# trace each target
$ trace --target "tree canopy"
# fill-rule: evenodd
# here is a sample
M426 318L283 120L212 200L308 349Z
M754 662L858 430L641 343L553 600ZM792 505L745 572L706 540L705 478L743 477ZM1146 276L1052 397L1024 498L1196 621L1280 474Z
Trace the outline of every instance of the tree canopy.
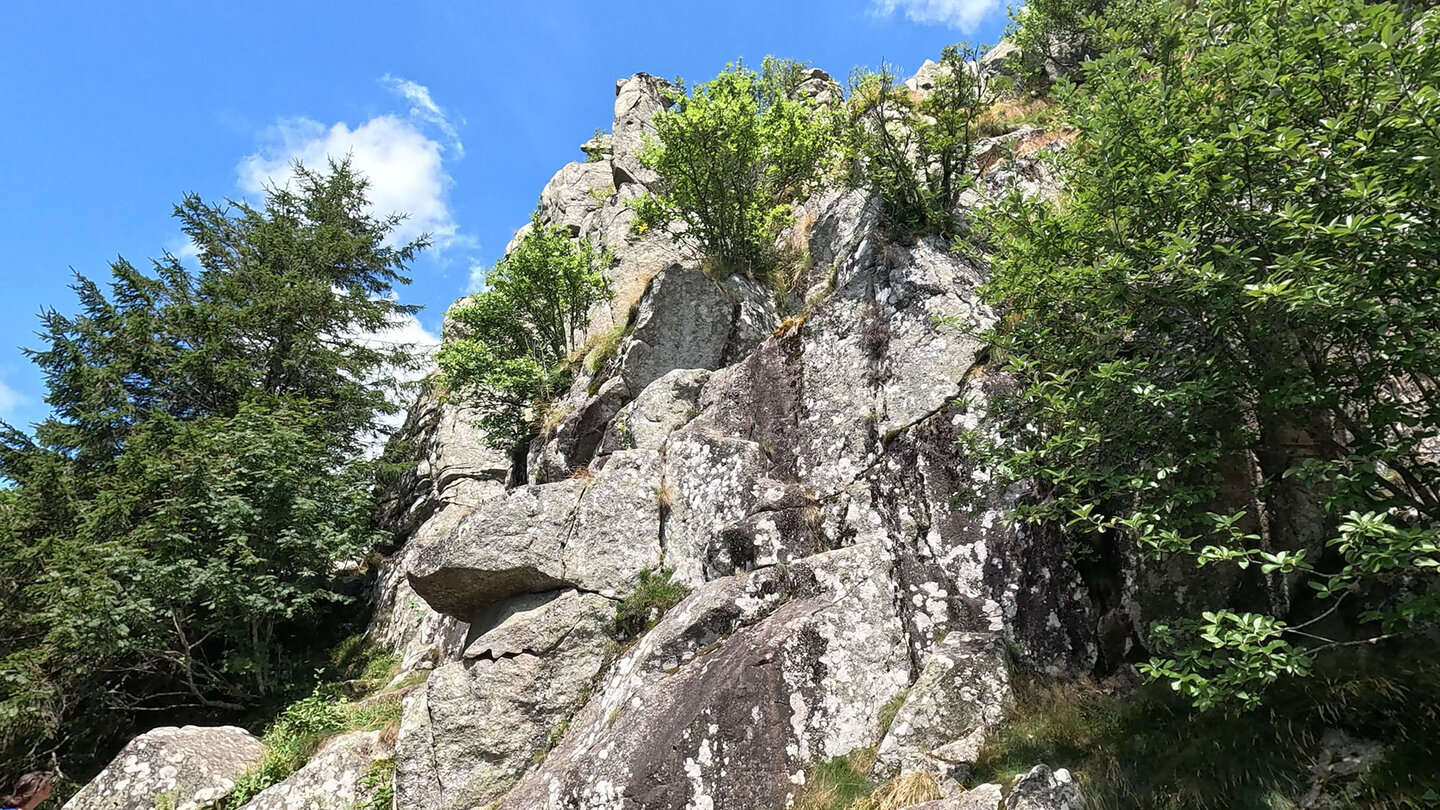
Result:
M337 566L372 547L371 509L374 467L360 451L384 414L394 411L397 375L418 362L412 346L383 344L371 336L415 312L392 298L424 240L398 245L389 241L400 218L368 215L365 181L344 161L320 173L297 165L290 186L268 189L263 205L214 205L188 195L173 212L197 249L196 268L167 253L146 274L122 258L112 264L109 293L88 277L76 276L79 313L43 312L42 347L28 353L45 374L51 414L29 434L6 424L0 429L0 587L0 750L9 770L61 757L65 766L84 770L141 714L151 720L247 709L283 693L310 675L316 623L344 600L335 586Z

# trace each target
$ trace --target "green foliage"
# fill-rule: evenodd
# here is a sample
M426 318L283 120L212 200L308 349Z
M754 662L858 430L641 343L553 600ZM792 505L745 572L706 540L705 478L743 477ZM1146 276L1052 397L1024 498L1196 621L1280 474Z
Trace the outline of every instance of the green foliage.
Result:
M481 413L481 424L493 445L509 449L533 437L543 405L564 388L570 378L567 364L585 330L589 308L611 296L603 271L614 261L609 253L572 237L564 227L543 225L536 214L515 250L504 258L487 274L485 290L465 300L449 314L459 337L443 346L438 356L444 383L455 395L475 400Z
M1290 679L1280 683L1270 696L1268 712L1221 710L1200 713L1160 684L1127 696L1114 695L1085 683L1051 684L1029 681L1018 682L1015 709L987 740L968 782L1004 782L1041 762L1074 771L1090 806L1099 810L1262 810L1289 806L1308 790L1326 732L1341 731L1353 738L1387 743L1386 749L1367 773L1341 777L1326 788L1328 797L1350 796L1335 806L1429 808L1440 794L1440 779L1421 763L1440 753L1440 734L1436 730L1440 671L1432 651L1390 660L1350 652L1309 679Z
M674 107L654 118L658 139L647 142L640 161L659 175L658 183L635 203L638 227L650 228L682 223L675 239L689 240L728 270L766 273L776 260L772 248L777 233L790 222L790 203L809 194L832 143L826 113L797 96L804 66L791 61L765 58L760 74L734 63L715 78L683 93Z
M372 763L361 781L361 786L369 795L369 799L356 806L353 810L394 810L395 806L394 784L395 770L395 763L393 759L383 759Z
M633 638L642 634L655 625L666 611L683 600L690 590L686 586L671 581L672 570L663 569L657 573L646 570L641 572L639 582L635 590L624 598L617 606L614 627L616 636L621 639Z
M974 47L964 43L944 47L932 91L922 97L903 86L888 66L875 73L860 71L853 74L842 143L853 168L851 182L868 187L882 198L891 227L905 235L929 233L950 237L957 232L956 212L962 194L973 185L974 175L971 160L977 120L985 108L981 85L966 63L979 55Z
M1256 706L1269 682L1312 671L1320 654L1433 627L1438 601L1422 578L1440 565L1440 465L1432 446L1440 435L1440 264L1440 132L1440 55L1435 14L1416 18L1406 5L1345 0L1265 1L1213 0L1191 10L1173 4L1161 10L1163 50L1117 47L1087 65L1084 87L1061 92L1080 137L1069 154L1069 197L1060 205L1014 197L991 219L997 262L985 295L1006 312L994 338L1021 390L991 407L987 428L1007 441L976 443L995 465L998 483L1032 479L1046 497L1017 511L1022 520L1062 523L1095 545L1124 540L1159 556L1186 555L1201 565L1236 565L1257 596L1249 611L1221 609L1154 627L1151 641L1160 654L1145 668L1202 707L1227 702ZM1280 612L1289 582L1304 583L1292 617Z
M424 240L396 247L388 242L399 218L375 219L365 212L365 183L342 162L319 174L299 167L292 188L268 191L263 208L214 206L188 196L174 213L199 249L197 271L166 255L147 276L122 259L113 264L109 295L93 280L77 276L80 315L44 312L43 348L29 353L45 374L53 413L29 435L0 424L0 526L0 751L10 767L39 766L57 755L73 773L107 760L135 712L233 715L285 694L312 671L317 626L344 627L336 570L378 540L370 525L375 466L356 457L382 414L394 411L395 371L418 363L412 346L382 345L365 337L414 312L390 297Z
M1164 21L1162 14L1185 11L1184 7L1148 0L1032 0L1012 10L1012 23L1005 36L1025 54L1021 85L1035 89L1044 87L1046 67L1059 74L1084 81L1079 69L1083 63L1111 50L1134 46L1153 56L1157 47L1163 47Z
M282 781L303 766L326 739L348 729L350 719L344 700L338 697L331 687L321 687L311 695L292 704L284 710L261 737L265 750L260 765L237 780L235 788L216 806L218 810L235 810L267 788Z

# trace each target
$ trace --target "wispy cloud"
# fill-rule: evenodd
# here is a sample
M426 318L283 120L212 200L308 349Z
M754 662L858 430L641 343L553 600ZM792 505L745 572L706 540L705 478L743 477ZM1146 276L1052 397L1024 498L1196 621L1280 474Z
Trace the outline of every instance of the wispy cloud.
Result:
M434 101L428 87L412 81L392 76L387 73L380 79L383 84L409 101L411 105L409 113L411 117L433 125L448 137L455 151L455 158L461 158L464 154L464 148L458 134L457 128L444 109ZM459 123L463 125L465 120L461 119Z
M0 379L0 420L12 421L16 409L29 403L29 398L7 385L4 381Z
M279 121L267 134L267 143L257 152L241 160L237 168L239 187L247 193L260 194L267 184L285 185L293 175L292 163L297 160L311 168L324 168L328 159L350 157L354 168L368 179L370 204L379 215L402 213L409 216L393 236L399 242L427 233L431 234L438 248L462 242L448 206L447 192L452 180L442 164L443 145L425 135L411 120L392 115L380 115L352 129L344 122L327 126L306 117Z
M485 283L489 268L479 261L472 260L470 265L469 278L466 290L467 294L473 294L481 291L485 289Z
M877 16L888 17L899 11L908 19L916 23L945 25L969 33L973 32L983 20L1004 7L1001 0L873 0L873 11Z

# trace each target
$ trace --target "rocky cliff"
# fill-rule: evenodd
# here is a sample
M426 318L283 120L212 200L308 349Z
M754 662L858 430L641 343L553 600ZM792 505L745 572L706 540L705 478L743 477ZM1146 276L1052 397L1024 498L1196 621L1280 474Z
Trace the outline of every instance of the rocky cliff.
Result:
M1101 625L1128 639L1125 614L1102 616L1057 538L1010 526L1000 516L1025 491L988 492L985 509L960 509L955 493L983 486L986 475L957 450L956 439L1006 380L988 373L978 334L995 317L974 293L986 266L934 242L900 244L884 237L876 203L863 192L824 191L800 206L786 243L809 258L800 283L787 294L742 276L711 276L666 233L634 234L628 204L650 179L636 157L651 116L666 105L667 82L641 73L617 84L613 131L584 145L590 159L563 167L541 193L541 217L612 249L614 301L592 314L591 334L614 351L591 353L544 436L516 457L487 448L466 408L430 392L417 403L397 440L418 464L386 496L383 519L397 538L377 580L372 639L401 654L405 673L425 673L424 683L406 696L398 734L341 737L292 778L255 797L246 808L352 807L370 763L393 758L395 807L419 810L659 808L778 810L800 802L816 764L861 753L875 779L926 773L946 798L924 807L1078 807L1070 775L1040 766L1015 785L960 788L988 729L1003 720L1015 670L1074 677L1096 668ZM984 189L1048 193L1049 179L1024 153L1060 146L1024 129L979 147L991 160ZM663 570L689 593L637 639L617 640L616 605ZM813 70L804 86L822 104L839 99L839 85ZM76 797L73 809L110 806Z

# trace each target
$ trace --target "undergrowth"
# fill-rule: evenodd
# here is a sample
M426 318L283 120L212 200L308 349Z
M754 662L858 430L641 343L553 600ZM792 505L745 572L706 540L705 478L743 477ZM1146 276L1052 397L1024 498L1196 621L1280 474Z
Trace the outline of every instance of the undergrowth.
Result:
M310 695L288 705L275 716L260 739L265 748L260 764L239 779L231 793L213 805L211 810L236 810L265 789L280 782L303 767L327 741L342 734L358 731L379 731L393 735L399 728L404 693L416 680L411 677L391 685L400 663L399 657L356 636L340 642L332 657L337 679L319 684ZM384 765L377 761L361 782L374 799L361 810L389 808L394 798L382 799L381 794L393 792L388 774L383 778L377 774ZM387 766L393 771L393 761Z
M618 604L614 621L614 631L617 638L623 640L639 636L655 625L666 611L681 601L689 592L688 587L671 581L672 569L663 569L658 572L642 570L637 588Z
M1440 753L1440 661L1435 654L1384 657L1372 651L1358 652L1312 679L1276 684L1263 709L1250 712L1215 710L1198 714L1161 684L1149 687L1128 698L1116 697L1090 684L1018 683L1016 705L1007 722L988 739L969 783L1005 782L1040 762L1075 772L1091 809L1098 810L1234 810L1287 808L1312 785L1314 762L1327 729L1339 729L1355 738L1384 742L1386 751L1368 772L1326 788L1348 800L1333 806L1401 808L1440 807L1440 776L1432 764Z

